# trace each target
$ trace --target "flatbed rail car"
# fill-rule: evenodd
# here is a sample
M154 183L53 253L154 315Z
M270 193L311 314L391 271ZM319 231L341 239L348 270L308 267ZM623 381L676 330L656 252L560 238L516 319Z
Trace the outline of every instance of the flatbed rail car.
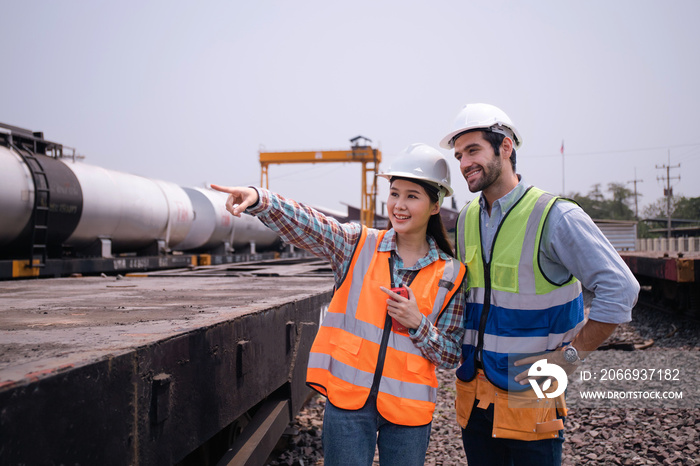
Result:
M58 464L87 465L202 465L263 464L286 427L310 393L304 381L309 350L332 293L333 279L325 262L309 259L203 267L192 270L167 271L167 276L88 277L0 281L0 465Z
M652 299L665 306L669 306L677 312L686 313L695 317L700 317L700 253L696 252L686 253L650 251L639 252L623 251L621 255L642 286L651 292Z

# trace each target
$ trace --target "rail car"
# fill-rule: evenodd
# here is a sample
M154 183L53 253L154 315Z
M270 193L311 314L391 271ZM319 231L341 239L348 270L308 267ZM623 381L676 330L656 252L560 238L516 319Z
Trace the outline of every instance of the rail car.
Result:
M199 263L222 263L235 261L234 252L256 254L260 251L272 251L280 246L279 237L253 216L232 217L224 208L226 195L209 189L179 186L174 183L106 169L85 163L75 156L64 153L64 146L44 139L43 134L0 123L0 279L37 276L63 276L78 273L122 272L184 266Z
M311 391L304 383L309 352L323 313L330 302L334 280L326 262L316 259L298 258L147 272L120 277L103 276L51 278L44 280L8 280L1 282L0 341L0 465L64 464L69 465L143 465L211 466L262 465Z
M649 293L651 299L664 308L673 310L677 313L687 314L696 318L700 316L700 253L696 252L686 253L651 251L622 251L621 256L637 279L645 292Z

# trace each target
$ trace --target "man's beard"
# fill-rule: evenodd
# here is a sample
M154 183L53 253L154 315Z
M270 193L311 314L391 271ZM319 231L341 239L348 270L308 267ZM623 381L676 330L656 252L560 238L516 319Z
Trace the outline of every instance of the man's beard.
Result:
M502 161L500 157L497 156L485 166L481 166L482 170L478 180L474 183L470 184L466 177L469 189L472 192L477 192L482 191L490 186L499 178L501 170Z

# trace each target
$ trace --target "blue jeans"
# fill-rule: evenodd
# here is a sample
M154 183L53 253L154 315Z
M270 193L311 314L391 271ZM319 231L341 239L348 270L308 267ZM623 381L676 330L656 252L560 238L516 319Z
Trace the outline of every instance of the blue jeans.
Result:
M469 466L480 466L485 465L492 466L561 466L563 440L563 431L559 431L558 438L533 441L527 441L492 437L493 418L494 404L490 405L488 409L481 409L476 406L478 399L474 406L466 428L462 430L462 439Z
M416 427L393 424L382 417L377 411L375 398L370 396L364 407L358 410L346 410L335 407L327 400L324 416L322 436L324 453L324 465L329 466L344 465L351 466L372 465L376 447L379 447L379 461L382 466L400 465L405 466L420 466L424 464L431 431L431 423Z

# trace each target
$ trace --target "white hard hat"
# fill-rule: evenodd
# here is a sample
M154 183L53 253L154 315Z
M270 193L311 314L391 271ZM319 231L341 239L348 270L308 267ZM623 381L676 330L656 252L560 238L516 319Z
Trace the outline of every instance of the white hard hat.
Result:
M450 185L450 173L448 163L441 153L437 149L422 143L414 143L403 149L392 163L388 171L376 175L390 180L393 177L399 177L423 181L437 188L439 192L439 201L441 204L444 197L453 195L453 190Z
M519 133L506 113L497 107L489 104L477 103L465 105L454 120L452 131L443 138L440 142L440 146L447 149L452 149L454 146L454 138L461 133L471 130L480 129L502 134L512 139L514 143L515 148L518 149L522 143L522 139Z

